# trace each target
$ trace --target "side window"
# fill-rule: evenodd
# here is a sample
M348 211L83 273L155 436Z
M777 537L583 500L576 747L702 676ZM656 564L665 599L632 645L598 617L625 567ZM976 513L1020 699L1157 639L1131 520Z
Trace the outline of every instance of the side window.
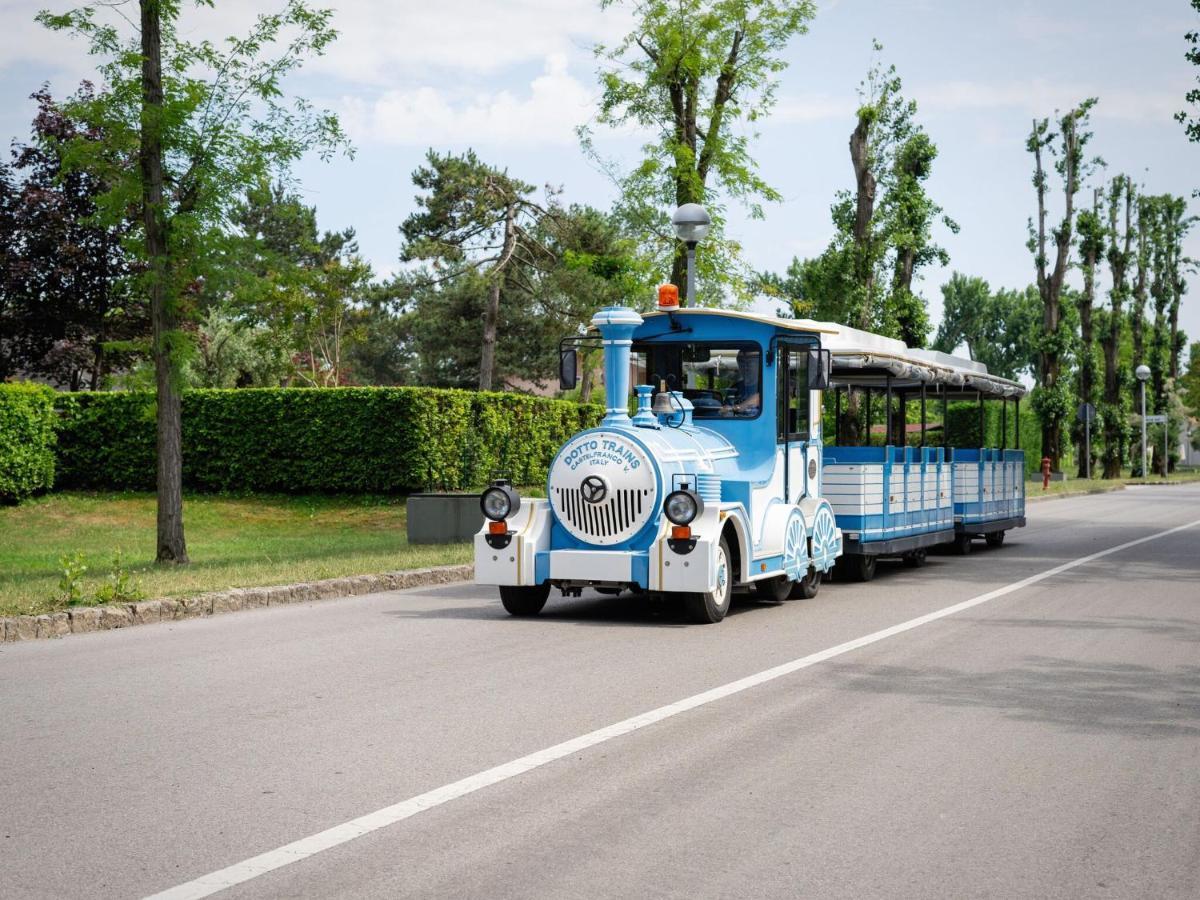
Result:
M777 395L778 401L777 434L779 440L808 440L809 399L807 372L808 357L805 347L784 345L779 346L777 367Z

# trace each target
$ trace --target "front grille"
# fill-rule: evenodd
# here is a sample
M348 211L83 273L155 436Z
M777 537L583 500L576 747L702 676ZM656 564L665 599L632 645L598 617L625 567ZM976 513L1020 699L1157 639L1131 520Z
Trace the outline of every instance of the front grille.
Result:
M586 503L579 488L554 487L555 508L568 525L575 531L597 539L608 539L622 534L644 521L643 514L651 492L647 489L617 489L606 499L598 503Z

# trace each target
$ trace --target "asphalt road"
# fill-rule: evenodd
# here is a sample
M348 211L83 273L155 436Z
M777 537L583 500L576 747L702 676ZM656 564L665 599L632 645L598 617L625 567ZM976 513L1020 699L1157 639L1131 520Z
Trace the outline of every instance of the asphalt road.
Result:
M236 885L221 897L889 897L1200 897L1200 524L1099 558L560 758ZM816 600L773 605L741 602L719 626L686 626L680 610L623 598L553 599L538 620L510 620L488 589L460 586L378 595L0 648L0 897L138 897L165 890L563 741L1011 585L1065 563L1200 519L1200 487L1153 488L1030 505L1028 525L1000 548L932 558L922 571L887 564L870 585L825 584Z

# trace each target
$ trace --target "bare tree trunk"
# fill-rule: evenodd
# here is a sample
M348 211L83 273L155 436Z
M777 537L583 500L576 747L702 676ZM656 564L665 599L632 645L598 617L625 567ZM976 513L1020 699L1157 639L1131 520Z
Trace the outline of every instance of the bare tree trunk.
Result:
M492 282L490 286L484 317L479 380L479 390L484 391L492 390L495 374L495 355L501 294L506 266L513 253L516 239L515 222L517 208L515 203L509 203L505 217L503 250L499 260L492 270Z
M877 189L877 180L870 166L869 142L870 138L870 118L860 114L856 127L850 136L849 148L856 181L856 215L852 233L856 249L854 269L856 281L863 289L863 304L859 317L859 328L870 329L872 322L875 272L870 257L871 222L873 215Z
M158 0L141 0L142 101L139 157L143 194L143 219L147 256L150 266L149 296L151 309L157 402L156 424L157 438L157 563L188 563L183 523L182 492L181 401L173 363L174 343L178 333L175 309L168 297L169 265L163 187L161 131L163 102L161 75L160 13Z

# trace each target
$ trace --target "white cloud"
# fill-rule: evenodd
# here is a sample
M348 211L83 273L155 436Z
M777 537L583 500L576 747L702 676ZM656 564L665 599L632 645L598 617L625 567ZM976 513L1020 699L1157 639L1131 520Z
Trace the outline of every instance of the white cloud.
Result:
M350 96L343 100L343 121L353 140L360 142L377 142L404 145L432 145L445 143L502 144L575 144L575 128L592 116L595 102L594 92L570 74L564 54L553 54L545 60L544 69L519 96L508 89L461 94L426 85L409 89L387 91L371 102Z
M333 24L340 34L323 57L308 61L303 69L350 82L389 85L416 77L427 78L432 68L443 76L497 72L511 66L565 54L589 57L594 42L613 39L628 30L630 11L620 6L602 10L597 0L506 0L499 2L460 0L354 0L334 7ZM46 0L0 0L0 69L30 63L44 66L49 62L66 70L71 78L88 74L95 62L84 54L82 43L47 31L32 20L42 7L69 8L72 2L53 3ZM185 6L180 25L181 35L193 40L215 40L244 33L256 15L281 9L284 0L245 0L219 3L212 9ZM114 11L101 11L101 17L133 33Z
M1089 97L1100 97L1093 114L1095 118L1125 121L1161 121L1169 118L1178 106L1178 98L1173 93L1124 89L1110 89L1095 85L1066 84L1042 79L986 83L975 81L948 81L913 88L910 95L916 98L921 112L956 112L1004 108L1021 110L1032 116L1052 116L1056 109L1065 112L1078 102Z

